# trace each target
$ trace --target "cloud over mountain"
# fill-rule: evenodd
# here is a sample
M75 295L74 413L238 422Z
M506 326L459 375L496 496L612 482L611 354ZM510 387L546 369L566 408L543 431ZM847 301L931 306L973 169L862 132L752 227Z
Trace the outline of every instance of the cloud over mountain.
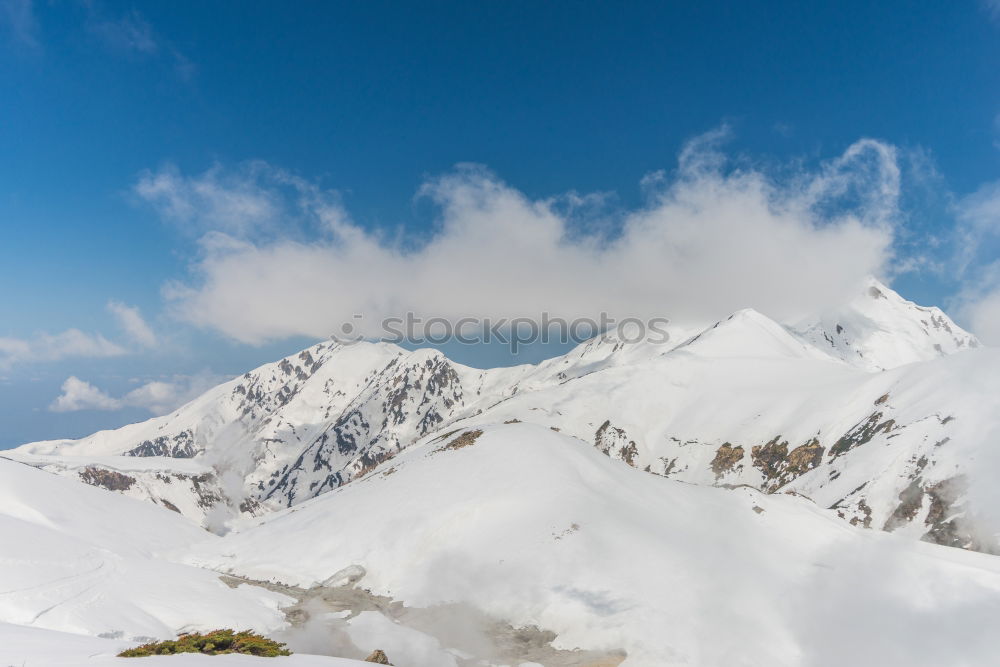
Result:
M184 175L172 167L142 174L133 191L167 218L202 233L192 279L165 287L173 312L183 320L252 344L297 335L326 337L359 314L361 333L378 336L380 319L412 312L424 317L537 317L543 312L566 318L592 317L603 311L617 318L664 316L683 321L707 321L749 305L781 320L795 319L845 300L868 274L881 273L888 263L898 217L900 172L894 147L866 138L812 171L785 168L781 176L724 154L725 127L688 142L672 174L654 173L642 181L648 198L641 207L609 213L605 224L586 228L564 198L532 199L481 166L464 165L424 183L417 196L433 202L438 213L432 233L420 238L392 239L352 222L337 194L258 161L230 172L218 166L201 175Z

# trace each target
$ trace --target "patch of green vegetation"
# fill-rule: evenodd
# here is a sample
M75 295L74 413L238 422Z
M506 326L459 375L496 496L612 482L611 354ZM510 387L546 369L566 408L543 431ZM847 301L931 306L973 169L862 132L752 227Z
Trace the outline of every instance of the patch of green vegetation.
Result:
M212 655L238 653L264 657L291 656L291 652L283 648L283 644L247 630L238 632L230 629L219 629L204 634L194 633L181 635L176 639L149 643L123 651L118 657L141 657L159 655L169 655L185 653L197 653Z

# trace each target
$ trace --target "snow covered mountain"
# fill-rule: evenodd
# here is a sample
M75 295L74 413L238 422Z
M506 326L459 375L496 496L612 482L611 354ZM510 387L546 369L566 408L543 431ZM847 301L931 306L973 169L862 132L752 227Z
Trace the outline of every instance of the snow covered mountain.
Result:
M936 309L915 306L873 279L852 303L808 326L785 327L752 310L741 311L692 336L677 330L671 344L626 343L613 334L587 342L566 355L533 366L480 370L458 365L432 350L408 351L390 344L320 344L221 385L169 415L78 440L32 443L10 453L11 457L164 506L219 531L236 515L256 515L295 504L350 483L423 437L458 427L518 420L561 429L642 470L698 484L747 485L769 492L803 493L851 522L874 528L904 530L943 544L992 551L996 540L969 523L969 497L982 475L974 469L997 430L998 358Z
M818 347L850 363L869 370L884 370L919 361L924 361L980 346L975 337L959 327L938 308L919 306L905 299L875 279L869 279L862 292L847 305L821 317L819 321L801 323L793 329L803 338Z
M98 664L137 639L217 626L251 627L288 641L296 651L358 659L380 647L401 667L756 665L988 664L995 652L982 625L1000 614L1000 563L997 551L996 442L1000 441L1000 351L982 347L941 313L905 302L883 285L871 283L855 302L809 325L784 326L748 309L698 331L675 330L670 344L628 343L613 333L535 366L480 370L456 364L439 353L384 344L320 344L220 385L169 415L80 439L27 444L0 457L0 664ZM36 638L60 650L35 654L28 647ZM305 656L300 664L348 664Z

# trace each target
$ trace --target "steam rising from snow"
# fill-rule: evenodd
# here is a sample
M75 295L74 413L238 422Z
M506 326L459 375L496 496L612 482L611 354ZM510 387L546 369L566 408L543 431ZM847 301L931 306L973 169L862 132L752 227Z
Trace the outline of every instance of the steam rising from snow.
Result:
M360 333L378 336L382 319L413 312L423 317L537 317L543 312L566 318L594 317L603 310L616 318L665 316L681 322L706 322L750 305L782 321L801 317L850 299L865 276L882 271L887 262L898 210L900 173L894 148L865 138L813 172L777 178L756 167L736 166L718 148L726 133L725 127L687 143L673 175L653 174L643 180L648 201L636 210L619 212L595 231L580 224L579 209L594 197L531 199L481 166L464 165L423 185L418 195L433 202L439 212L435 234L419 243L383 237L351 221L337 194L258 162L232 174L216 168L198 176L186 176L171 168L142 175L134 191L167 218L203 232L193 283L168 285L165 291L177 316L249 344L298 335L326 337L361 313Z

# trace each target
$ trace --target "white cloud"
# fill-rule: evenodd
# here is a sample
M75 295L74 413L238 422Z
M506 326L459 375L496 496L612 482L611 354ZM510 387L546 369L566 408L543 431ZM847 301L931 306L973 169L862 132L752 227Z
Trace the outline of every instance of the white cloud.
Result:
M992 18L1000 20L1000 0L981 0L982 5Z
M175 375L166 380L157 380L149 381L124 395L121 399L122 405L143 408L155 415L165 414L196 398L209 389L230 378L205 371L195 375Z
M127 337L134 344L131 348L122 343L109 340L99 333L87 333L75 328L54 334L42 332L28 338L0 337L0 369L5 369L17 364L59 361L74 358L108 358L126 355L135 351L135 345L148 348L156 346L159 338L142 316L138 308L113 300L108 302L107 309L112 314Z
M38 36L38 24L34 13L32 0L0 0L0 26L5 26L14 41L31 49L36 49L40 47Z
M147 348L157 346L157 336L142 316L138 308L116 301L109 301L107 308L118 320L119 325L129 338L138 344Z
M329 230L345 226L346 218L337 193L323 190L303 179L259 161L252 161L231 172L216 166L197 176L185 177L175 166L167 165L157 171L144 171L133 188L136 195L154 207L162 217L190 233L200 235L213 230L235 238L272 238L282 236L295 236L304 230L317 228Z
M958 272L965 272L985 250L990 251L994 257L996 248L987 245L1000 237L1000 181L983 184L976 192L961 199L957 204L958 263Z
M112 411L133 407L145 409L155 415L165 414L197 397L212 387L228 379L208 372L204 372L196 375L176 375L166 380L155 380L149 381L119 397L113 397L90 383L71 375L62 385L62 393L54 400L49 409L55 412L67 412L83 410L99 410Z
M94 3L86 3L88 15L85 24L86 30L98 40L110 51L139 58L157 59L171 66L178 78L188 82L194 75L197 69L194 63L167 39L157 33L152 26L140 12L133 9L119 16L112 16L103 11L101 7Z
M994 346L1000 346L1000 286L982 294L977 298L966 305L962 312L969 324L970 329L986 344Z
M963 278L963 290L951 301L959 317L983 342L989 345L1000 345L1000 262L996 258L1000 252L1000 181L984 184L975 192L961 199L957 204L956 249L955 269L958 275Z
M120 356L128 353L127 349L105 338L99 334L89 334L76 329L69 329L57 334L41 333L30 339L7 337L0 337L0 368L9 367L16 363L57 361L68 358L81 357L98 358Z
M87 28L108 46L115 49L146 54L152 54L157 52L159 48L158 41L150 25L140 13L134 10L116 19L100 17L95 14L91 8L92 14L88 22Z
M977 271L973 280L968 280L964 288L952 302L960 320L985 344L1000 347L1000 259Z
M62 394L50 405L50 410L56 412L66 412L82 410L116 410L121 407L120 402L91 384L81 380L74 376L69 376L62 385Z
M719 146L726 128L693 140L682 151L676 173L643 179L649 202L638 210L619 212L617 234L583 233L555 199L532 200L479 166L463 166L424 185L419 192L440 210L434 234L426 239L386 240L350 222L334 194L296 179L293 199L282 198L272 174L285 174L260 164L231 173L217 167L200 176L186 177L172 169L142 176L135 190L169 218L187 220L218 230L203 235L193 283L175 283L164 288L174 313L184 320L252 344L297 335L325 337L360 312L364 333L376 335L381 318L413 311L425 317L537 317L542 311L568 318L598 315L602 310L620 318L658 316L705 322L749 305L780 319L791 319L844 300L867 274L880 272L889 260L899 194L899 172L893 147L863 139L814 172L778 179L751 167L729 168ZM321 222L311 240L274 234L287 215L299 230L303 218Z

